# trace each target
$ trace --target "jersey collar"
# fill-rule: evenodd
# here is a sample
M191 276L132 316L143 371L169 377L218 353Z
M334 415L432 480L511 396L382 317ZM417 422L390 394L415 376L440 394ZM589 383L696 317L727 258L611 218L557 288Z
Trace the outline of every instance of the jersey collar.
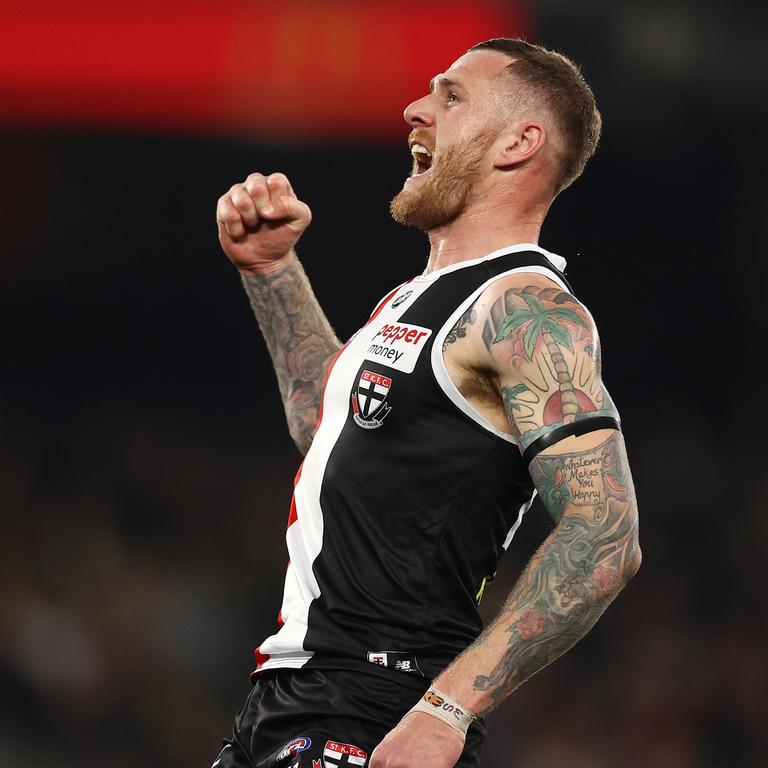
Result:
M550 252L533 243L519 243L498 249L484 256L474 259L460 262L442 268L429 273L420 275L414 278L414 281L422 282L431 281L445 274L511 253L526 251L536 251L545 257L559 272L564 272L567 262L562 256Z

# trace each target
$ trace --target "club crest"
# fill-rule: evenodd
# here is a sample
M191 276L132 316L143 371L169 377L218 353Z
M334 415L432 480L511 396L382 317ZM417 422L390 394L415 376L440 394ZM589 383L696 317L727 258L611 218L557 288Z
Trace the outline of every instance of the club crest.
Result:
M364 369L360 375L355 391L351 395L354 421L361 427L365 429L374 429L380 427L391 408L386 402L392 383L392 379Z
M338 766L363 768L366 764L368 755L365 751L354 745L340 743L332 741L327 741L324 747L323 754L323 768L337 768Z

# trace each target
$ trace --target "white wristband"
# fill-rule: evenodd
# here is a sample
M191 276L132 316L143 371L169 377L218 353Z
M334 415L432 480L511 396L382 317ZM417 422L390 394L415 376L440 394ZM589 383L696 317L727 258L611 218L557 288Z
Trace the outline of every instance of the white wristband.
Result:
M470 725L475 720L475 716L468 712L456 702L448 697L432 686L409 712L423 712L439 719L465 736Z

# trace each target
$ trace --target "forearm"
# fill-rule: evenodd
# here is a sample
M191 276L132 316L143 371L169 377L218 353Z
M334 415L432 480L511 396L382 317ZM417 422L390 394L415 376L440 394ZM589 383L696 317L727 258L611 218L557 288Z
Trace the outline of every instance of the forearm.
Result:
M572 544L567 535L557 534L549 538L528 566L497 617L480 636L435 682L436 686L463 704L467 710L479 716L487 713L529 678L563 654L588 632L624 585L626 578L621 576L620 559L629 556L630 542L626 541L597 567L591 576L586 576L583 569L568 563L567 550Z
M304 453L309 449L317 419L328 366L341 345L317 301L304 271L297 257L293 253L285 263L268 273L241 271L244 286L264 337L274 366L290 432L299 449Z
M527 566L498 615L473 645L458 657L435 681L436 686L476 715L485 714L534 674L559 657L587 633L638 568L640 557L637 534L637 515L630 477L620 489L616 477L611 474L611 484L605 484L594 504L574 504L572 493L567 512ZM545 465L555 463L563 476L569 474L568 466L584 466L590 459L589 453L575 456L542 457L533 461L532 473L553 475ZM592 454L596 466L608 466L608 459L619 458L624 465L623 446L617 433ZM546 489L540 478L540 491Z

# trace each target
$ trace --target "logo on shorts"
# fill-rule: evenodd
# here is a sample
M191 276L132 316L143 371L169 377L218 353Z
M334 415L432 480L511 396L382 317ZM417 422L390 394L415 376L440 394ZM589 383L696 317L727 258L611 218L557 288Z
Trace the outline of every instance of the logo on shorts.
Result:
M395 308L405 302L411 296L413 292L412 290L408 290L408 291L401 295L396 298L391 304L391 308Z
M311 739L308 737L298 737L293 739L284 746L277 755L276 759L278 763L289 758L294 758L301 752L307 749L311 746Z
M416 655L410 652L394 651L368 651L367 656L368 662L393 669L400 672L412 673L424 676L418 665Z
M351 396L354 420L361 427L365 429L374 429L382 426L384 419L391 410L391 406L386 404L386 399L392 385L392 379L363 369L355 390Z
M327 741L323 751L323 768L336 768L339 766L356 766L360 768L366 765L368 754L363 750L356 746L348 744L344 744L332 741Z

